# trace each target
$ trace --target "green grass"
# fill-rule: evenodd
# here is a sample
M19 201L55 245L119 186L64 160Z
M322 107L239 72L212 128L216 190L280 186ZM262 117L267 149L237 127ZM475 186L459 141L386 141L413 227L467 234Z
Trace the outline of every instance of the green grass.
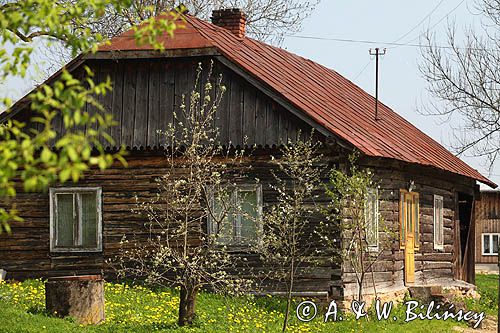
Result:
M267 297L263 298L252 298L248 297L228 298L206 293L200 294L197 306L197 318L194 326L189 328L179 328L176 324L178 298L176 290L152 290L139 286L107 283L105 292L106 304L106 321L103 325L82 327L70 319L60 319L52 317L44 312L44 293L43 282L39 280L32 280L21 283L0 283L0 333L75 332L107 332L111 333L188 332L280 332L283 318L284 301L280 299ZM318 319L308 323L300 323L293 314L289 332L329 332L452 332L457 323L452 321L425 321L417 320L404 324L404 309L401 305L394 310L389 321L360 320L356 322L352 316L348 316L341 322L324 323ZM487 295L470 305L481 311L487 310L493 312L492 308L497 289L494 278L490 276L478 276L479 290ZM393 315L398 317L397 322L392 319Z
M479 300L467 299L466 301L467 307L472 310L479 312L484 311L488 315L497 316L498 310L498 293L499 275L481 275L477 274L476 277L476 284L478 288L478 291L481 296Z

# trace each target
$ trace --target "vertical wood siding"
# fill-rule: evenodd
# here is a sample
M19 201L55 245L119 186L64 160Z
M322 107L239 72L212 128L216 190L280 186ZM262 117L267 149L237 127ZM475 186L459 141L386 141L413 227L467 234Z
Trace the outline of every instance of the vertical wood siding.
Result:
M476 201L476 232L475 236L476 240L476 251L475 255L476 259L476 263L498 263L498 256L488 256L482 255L482 233L500 233L500 192L485 192L487 191L481 193L480 200Z
M180 106L184 98L187 100L195 84L197 67L201 61L203 69L201 82L205 82L210 65L210 59L206 58L192 59L177 58L171 59L122 60L118 61L107 60L88 61L95 74L94 79L99 83L110 77L114 89L98 99L108 113L112 114L117 124L109 132L114 141L113 145L101 140L106 148L117 148L122 145L133 149L156 148L163 146L164 141L158 131L167 129L168 124L174 122L174 112L178 115L181 122ZM310 127L261 92L242 78L220 63L214 62L212 81L215 87L216 78L222 74L222 83L227 89L216 115L215 125L220 131L219 141L224 145L231 144L235 146L251 145L272 146L296 140L300 132L305 134L310 132ZM54 126L58 133L64 133L65 130L60 117L55 117ZM94 106L88 105L86 109L92 112L99 112ZM196 89L203 93L201 84ZM17 117L26 118L21 112Z

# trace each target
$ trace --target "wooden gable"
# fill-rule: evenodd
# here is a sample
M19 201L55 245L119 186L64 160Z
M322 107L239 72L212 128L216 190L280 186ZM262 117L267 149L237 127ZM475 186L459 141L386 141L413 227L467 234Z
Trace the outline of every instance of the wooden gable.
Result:
M104 81L109 75L114 89L104 96L99 96L99 100L107 112L112 115L117 124L109 133L115 141L113 147L103 140L104 148L113 149L118 148L122 145L130 149L161 148L165 143L158 131L166 130L168 125L174 121L174 111L179 114L179 109L184 95L188 96L194 87L198 65L201 61L203 67L202 80L205 81L212 60L213 70L212 79L214 83L217 76L222 74L222 84L227 88L217 112L215 125L220 133L219 141L225 145L271 146L297 140L300 134L303 138L311 132L311 126L296 116L218 60L207 57L175 58L101 60L88 60L87 65L94 70L96 82ZM52 122L58 134L66 131L59 116ZM24 110L14 117L27 121L28 111ZM86 109L97 113L95 107L88 105Z

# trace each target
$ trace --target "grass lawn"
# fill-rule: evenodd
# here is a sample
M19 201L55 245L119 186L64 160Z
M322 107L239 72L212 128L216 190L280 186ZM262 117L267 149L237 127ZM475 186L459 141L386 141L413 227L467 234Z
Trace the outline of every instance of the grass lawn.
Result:
M472 300L470 299L466 300L467 307L475 311L484 311L488 315L496 317L498 312L498 287L499 275L482 275L476 274L476 284L478 288L481 298L477 300Z
M120 284L107 283L105 288L106 308L106 321L103 325L83 327L68 319L56 319L44 313L44 289L43 282L39 280L32 280L21 283L0 283L0 333L75 332L111 332L115 333L148 332L281 332L284 304L282 300L274 298L251 298L243 297L230 299L206 293L199 295L196 324L190 328L180 328L176 326L178 298L176 290L165 290L155 291L139 286L131 286ZM391 314L391 319L387 321L362 320L356 321L350 316L340 322L332 322L324 323L317 319L309 323L301 323L293 316L289 332L427 332L452 332L453 326L462 325L452 321L427 321L417 320L404 324L404 307L397 307ZM489 276L478 276L480 291L487 294L471 305L474 309L494 314L496 310L497 277ZM397 321L392 320L394 315L398 317Z

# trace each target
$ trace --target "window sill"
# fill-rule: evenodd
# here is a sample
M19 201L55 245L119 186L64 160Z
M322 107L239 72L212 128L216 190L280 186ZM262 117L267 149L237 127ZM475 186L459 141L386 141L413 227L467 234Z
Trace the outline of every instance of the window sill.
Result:
M78 248L58 248L56 249L51 249L50 252L51 253L59 254L64 253L102 253L103 251L102 249L98 249L92 248L94 249Z

